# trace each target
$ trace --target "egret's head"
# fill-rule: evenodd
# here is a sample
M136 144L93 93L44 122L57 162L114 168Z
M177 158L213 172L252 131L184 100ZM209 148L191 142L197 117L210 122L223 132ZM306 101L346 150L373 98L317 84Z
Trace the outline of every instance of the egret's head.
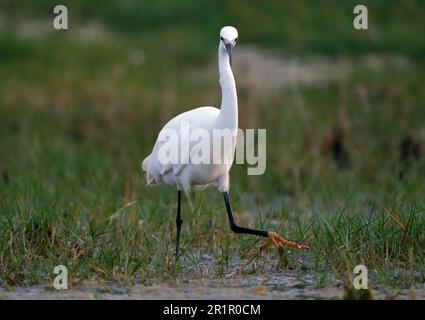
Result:
M220 34L220 39L221 43L225 49L229 57L230 64L232 64L232 50L236 43L238 39L238 34L237 29L231 26L226 26L221 29Z

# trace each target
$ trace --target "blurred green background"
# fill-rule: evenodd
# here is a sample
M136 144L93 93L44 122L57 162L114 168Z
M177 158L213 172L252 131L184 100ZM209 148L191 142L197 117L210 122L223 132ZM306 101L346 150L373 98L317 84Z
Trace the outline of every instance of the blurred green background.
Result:
M50 278L53 265L66 262L72 270L75 282L95 275L113 279L130 278L140 275L157 277L166 274L173 246L175 191L166 187L145 189L139 163L149 152L161 127L173 116L194 107L221 104L216 66L219 31L223 25L233 25L239 30L239 40L234 52L235 74L239 98L240 128L267 128L267 170L264 176L247 176L245 166L235 165L231 172L232 203L242 222L273 227L291 239L309 243L312 249L300 265L292 261L293 268L302 273L326 273L333 269L335 278L342 278L361 260L378 269L376 276L395 282L391 271L400 268L416 271L401 280L404 286L424 280L424 209L425 75L425 1L364 1L369 13L369 30L359 31L353 28L353 9L357 1L150 1L54 1L48 0L26 1L0 0L0 282L12 285L43 282ZM194 197L194 208L185 207L182 240L190 264L195 265L206 251L215 257L217 277L227 271L233 251L242 259L257 239L231 235L220 195L211 189ZM63 4L68 7L69 31L53 30L53 6Z

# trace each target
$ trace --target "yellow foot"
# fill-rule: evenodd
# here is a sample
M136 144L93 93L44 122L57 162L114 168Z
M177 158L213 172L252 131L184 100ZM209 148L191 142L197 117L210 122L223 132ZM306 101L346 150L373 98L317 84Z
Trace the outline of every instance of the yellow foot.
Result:
M281 247L286 246L291 247L302 250L309 249L309 247L305 245L301 245L291 241L286 240L278 235L277 233L273 232L268 232L268 237L269 237L266 241L261 247L260 249L263 250L267 250L271 245L275 245L277 247Z

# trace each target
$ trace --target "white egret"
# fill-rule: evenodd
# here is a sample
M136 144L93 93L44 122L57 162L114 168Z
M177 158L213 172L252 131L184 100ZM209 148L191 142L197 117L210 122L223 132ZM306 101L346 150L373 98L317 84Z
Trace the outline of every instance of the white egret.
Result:
M219 60L219 72L222 94L221 109L209 106L197 108L178 115L169 121L160 132L151 154L143 160L142 167L146 174L147 185L151 185L163 183L178 188L178 198L176 224L177 228L176 243L176 259L178 255L181 227L183 221L181 217L181 192L187 192L194 186L202 186L215 185L223 195L232 232L256 235L269 238L261 248L266 249L271 245L281 246L285 245L303 250L309 247L283 239L274 232L246 228L238 226L234 220L228 194L229 190L229 171L232 165L235 151L236 139L234 135L231 144L224 148L222 152L222 162L199 163L195 164L189 160L189 156L183 155L182 144L188 146L191 154L198 151L195 145L200 146L194 141L190 141L188 137L182 135L182 126L187 125L190 134L199 129L205 130L211 138L213 130L228 130L234 134L238 130L238 108L236 86L232 70L232 50L238 39L238 32L233 26L226 26L221 29L218 52ZM168 140L164 138L170 130L177 133L180 144L171 146L169 152L180 157L180 163L164 163L161 159L161 147L164 147ZM208 141L208 147L213 155L213 148L222 148L214 141Z

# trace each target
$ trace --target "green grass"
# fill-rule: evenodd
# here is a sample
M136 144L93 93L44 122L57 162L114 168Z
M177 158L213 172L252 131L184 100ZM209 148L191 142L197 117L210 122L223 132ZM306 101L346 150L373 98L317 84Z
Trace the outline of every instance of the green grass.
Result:
M0 33L0 269L0 286L30 285L52 281L54 265L67 264L74 284L86 279L109 279L127 283L135 280L149 284L151 279L165 279L177 275L172 263L174 247L176 191L165 187L145 188L139 163L148 153L161 126L172 116L190 107L210 103L218 105L220 94L216 77L195 82L185 70L197 70L216 55L217 29L223 24L236 22L241 34L240 42L299 54L322 53L345 59L356 67L347 80L326 83L319 87L301 87L297 90L287 89L268 95L251 94L247 88L239 88L240 127L268 128L267 170L264 176L247 176L245 166L233 166L231 173L231 201L241 220L247 210L255 214L254 226L275 229L289 239L310 244L311 250L304 254L272 251L272 260L261 254L242 272L296 271L300 277L313 276L317 286L350 281L355 264L363 263L368 267L372 286L407 288L424 282L425 260L425 193L423 157L405 162L400 160L400 141L410 134L424 149L425 97L424 41L420 41L424 9L423 1L370 2L370 17L378 36L362 35L352 30L352 4L328 1L327 7L305 0L306 6L271 0L260 8L253 3L210 2L205 14L193 0L179 4L149 3L140 11L111 2L101 6L95 1L76 1L69 5L70 12L76 12L70 31L35 37L19 36L19 27L28 19L46 20L53 1L23 2L5 1L11 32ZM183 204L182 260L177 267L177 274L184 275L190 270L212 269L216 277L223 277L235 263L243 265L260 245L260 238L231 234L222 198L215 189L192 196L193 207ZM91 21L101 23L106 31L101 40L89 41L80 38L73 26ZM385 63L383 69L374 69L358 62L364 53L374 54ZM389 55L403 55L410 63L406 69L384 62ZM332 146L339 142L343 145L344 161L332 154ZM141 53L145 60L139 65L131 63L131 52ZM213 257L214 265L203 266L199 264L205 254ZM410 23L401 22L408 14Z

